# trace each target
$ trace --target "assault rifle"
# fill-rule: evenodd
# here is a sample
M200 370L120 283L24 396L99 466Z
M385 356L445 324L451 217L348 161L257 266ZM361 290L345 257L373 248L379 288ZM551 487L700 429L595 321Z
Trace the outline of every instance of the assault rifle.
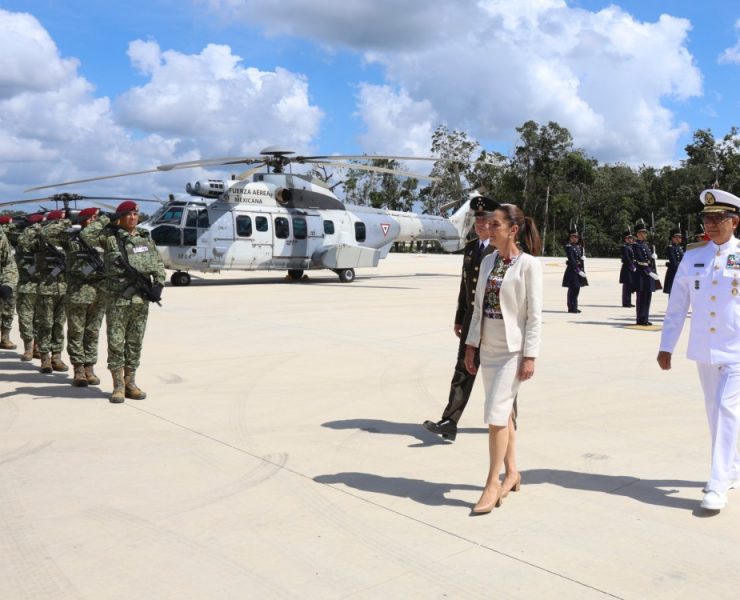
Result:
M55 278L65 271L66 267L66 259L65 254L61 251L53 244L44 238L44 242L46 247L46 262L53 267L50 272L51 277Z
M103 275L105 270L104 262L99 253L94 247L90 246L88 242L78 233L76 237L84 254L90 269L88 273L86 268L83 269L84 276L88 276L93 273Z
M129 262L123 240L117 236L117 242L120 252L119 256L115 259L113 264L118 267L123 269L127 275L129 286L124 292L123 297L129 299L137 292L145 299L158 305L161 306L161 297L163 288L163 284L153 282L150 275L145 275L133 267Z

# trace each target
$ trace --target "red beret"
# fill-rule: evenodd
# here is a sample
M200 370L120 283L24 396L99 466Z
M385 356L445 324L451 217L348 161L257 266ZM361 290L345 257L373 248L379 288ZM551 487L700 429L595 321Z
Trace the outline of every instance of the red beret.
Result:
M51 210L53 211L49 211L46 215L46 220L48 221L52 221L62 219L65 217L65 211L63 210Z
M8 224L12 223L12 217L10 216L0 216L0 224Z
M38 223L44 221L44 215L39 213L33 213L35 214L27 215L25 220L29 223L33 224Z
M79 216L83 221L91 217L96 215L99 211L99 209L95 207L91 207L83 209L79 212Z
M132 200L125 200L118 205L116 212L120 214L126 213L138 210L138 205Z

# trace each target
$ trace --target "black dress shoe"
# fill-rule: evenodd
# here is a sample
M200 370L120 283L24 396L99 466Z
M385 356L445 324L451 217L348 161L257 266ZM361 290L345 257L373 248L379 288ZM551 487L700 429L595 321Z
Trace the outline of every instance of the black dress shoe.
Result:
M578 309L574 309L576 310L568 310L569 313L581 313L582 311Z
M436 434L440 435L444 438L453 441L456 439L457 426L455 422L450 419L445 419L438 422L426 421L422 424L426 429Z

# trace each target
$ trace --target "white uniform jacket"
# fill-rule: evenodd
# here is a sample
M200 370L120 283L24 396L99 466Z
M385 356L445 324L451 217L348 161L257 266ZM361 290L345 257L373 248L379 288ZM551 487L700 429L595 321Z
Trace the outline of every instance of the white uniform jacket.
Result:
M542 266L538 259L523 252L517 260L505 273L500 290L500 301L506 336L506 342L510 352L521 352L526 357L538 357L541 333L543 285ZM474 311L465 345L479 347L482 328L483 306L487 282L499 252L495 251L484 258L480 266L479 276L474 302Z
M707 364L740 363L740 240L733 237L727 242L719 246L711 242L687 251L677 270L670 296L662 331L660 350L673 353L681 333L689 307L692 311L687 357L692 360Z

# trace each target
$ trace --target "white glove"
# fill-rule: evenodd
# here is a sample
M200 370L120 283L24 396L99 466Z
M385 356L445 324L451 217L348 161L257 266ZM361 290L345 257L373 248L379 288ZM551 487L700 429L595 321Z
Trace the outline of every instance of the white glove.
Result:
M579 270L578 275L581 277L585 278L587 276L585 272L584 271L580 271Z
M657 260L658 258L657 254L655 253L654 252L651 256L651 257L653 260Z
M661 280L660 279L659 275L657 273L651 272L650 271L649 275L651 278L657 281Z
M78 224L71 225L71 226L64 231L67 233L75 233L81 231L82 227Z

